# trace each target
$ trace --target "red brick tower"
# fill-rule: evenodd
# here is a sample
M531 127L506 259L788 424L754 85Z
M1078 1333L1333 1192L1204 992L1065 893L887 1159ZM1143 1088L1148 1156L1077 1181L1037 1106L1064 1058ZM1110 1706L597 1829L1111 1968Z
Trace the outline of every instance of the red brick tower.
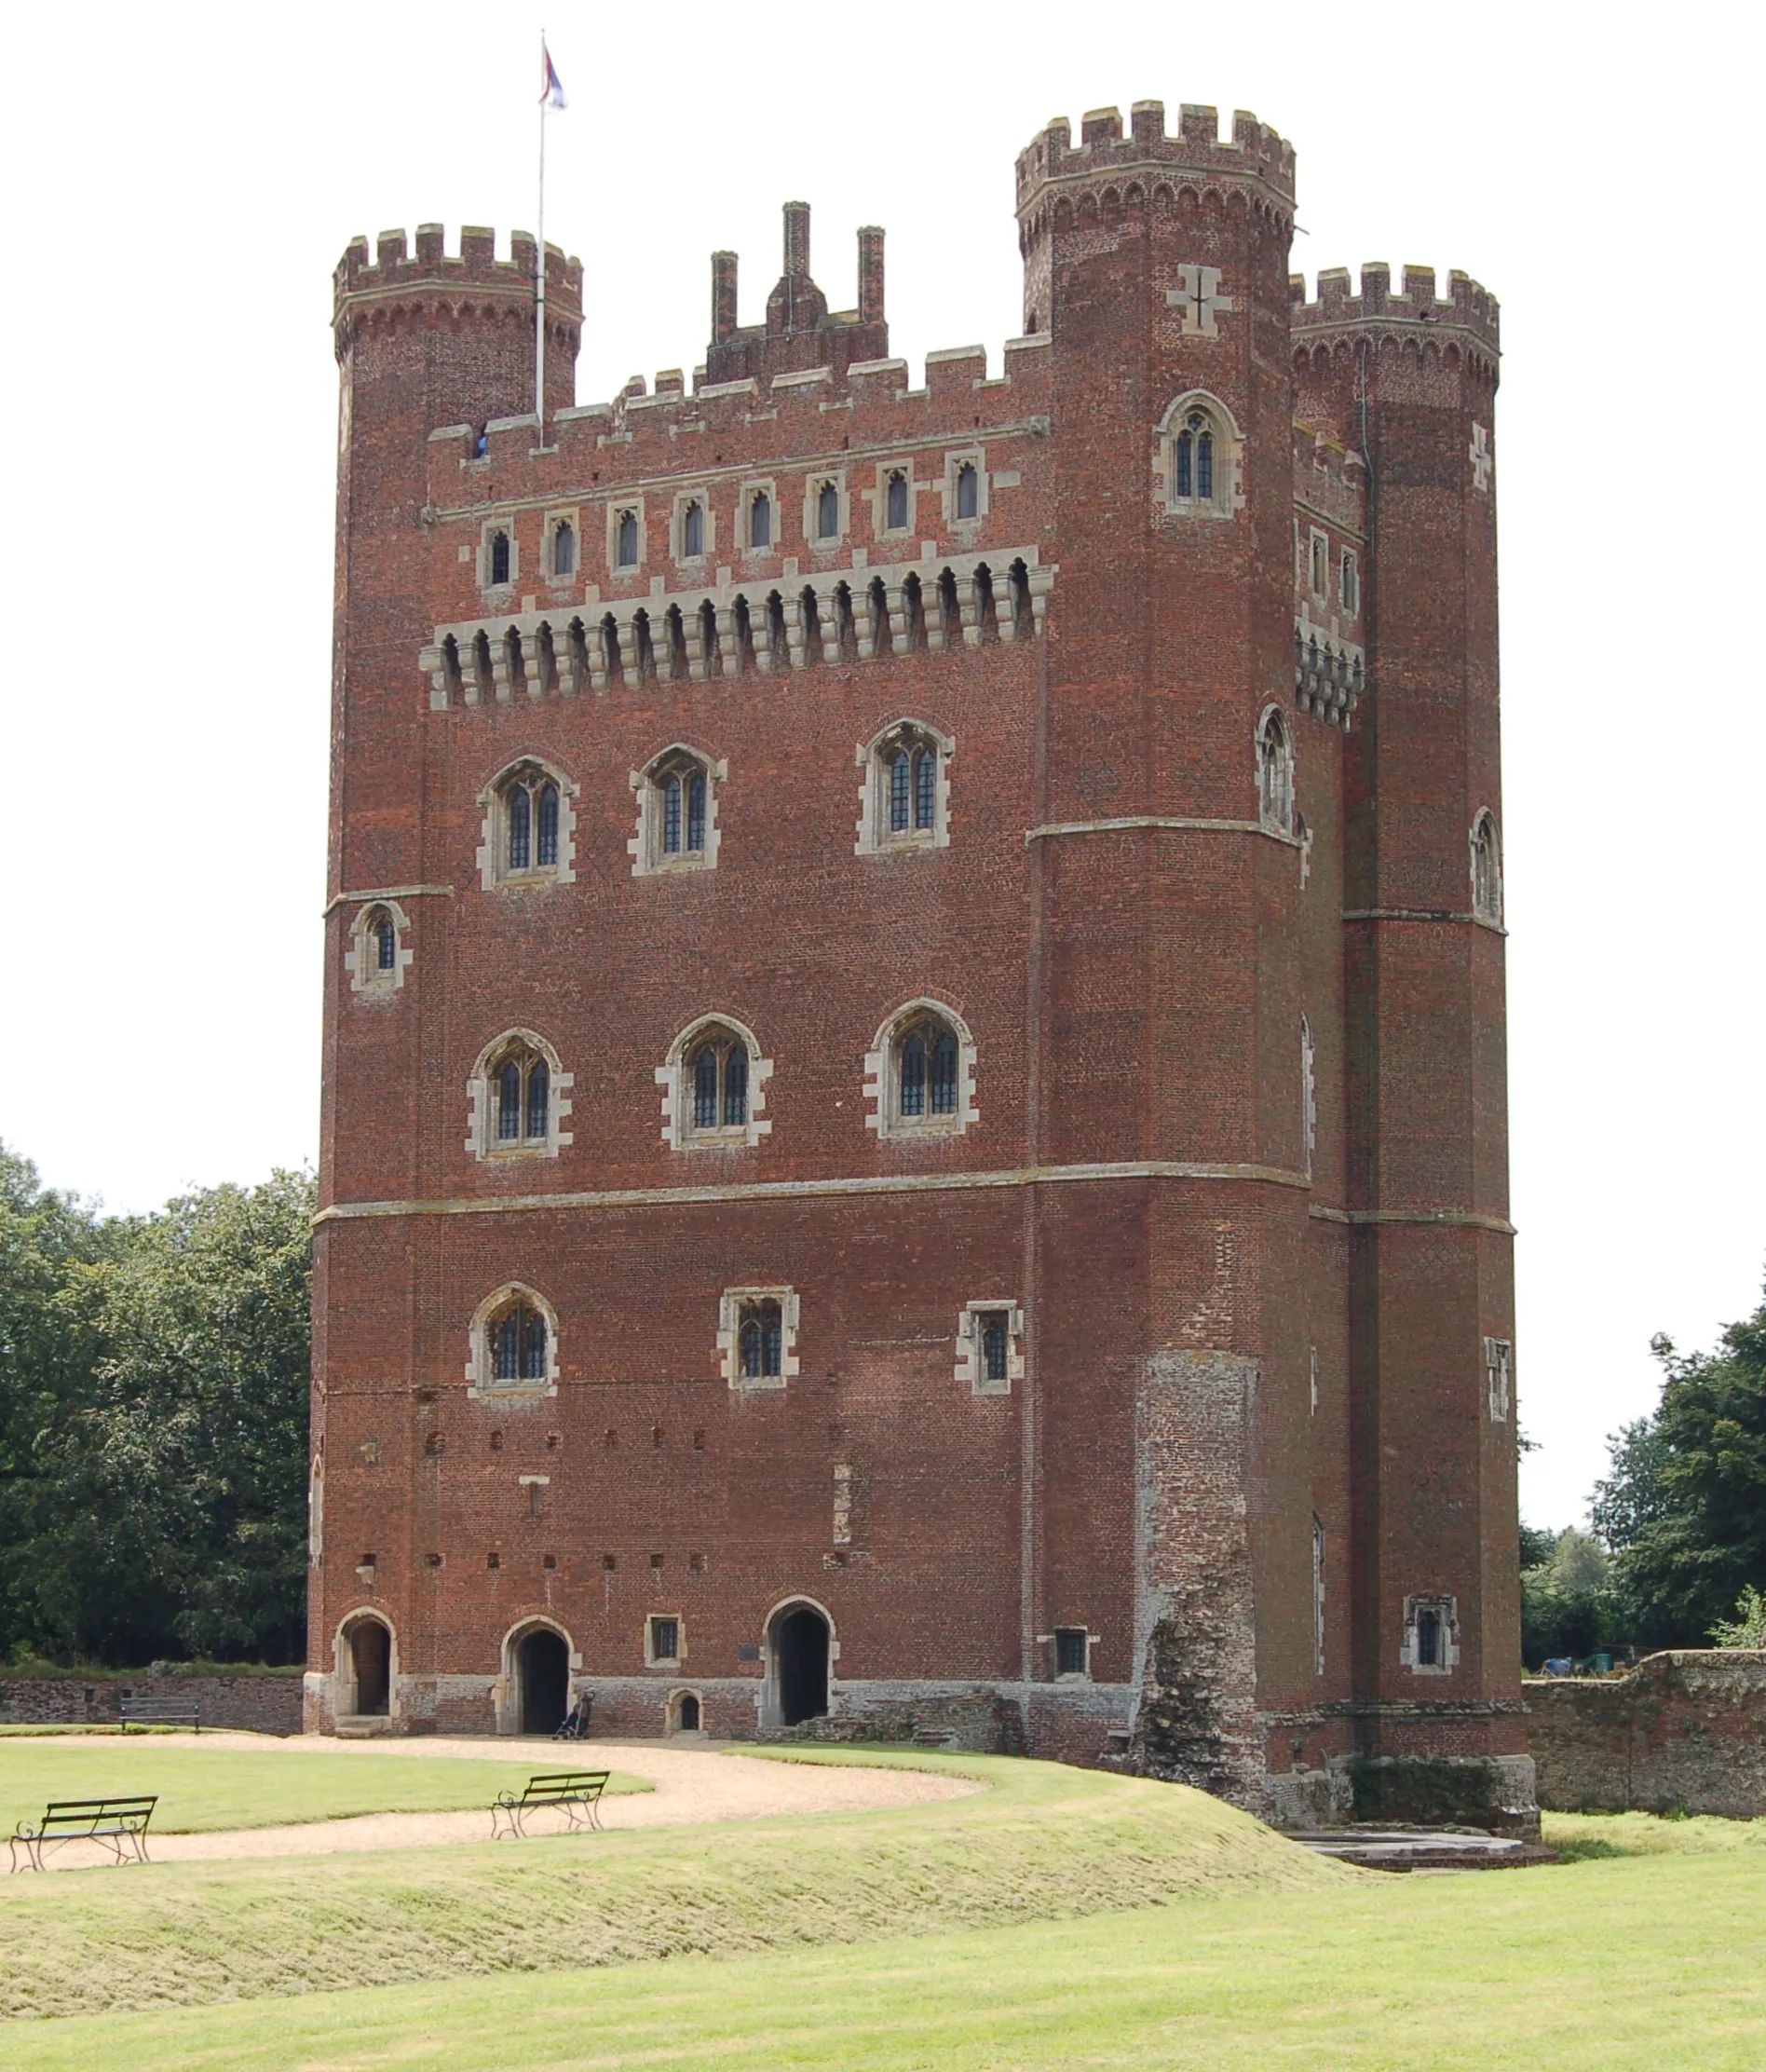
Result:
M524 260L352 248L337 280L345 394L324 1156L317 1302L311 1719L383 1729L534 1730L580 1697L613 1730L949 1736L1186 1778L1289 1820L1326 1815L1402 1774L1386 1756L1444 1763L1463 1807L1528 1803L1515 1690L1513 1424L1509 1421L1489 418L1495 307L1470 289L1289 305L1293 153L1257 122L1143 104L1045 130L1017 163L1026 328L991 377L981 348L932 354L918 388L887 350L881 231L861 231L857 306L834 311L809 272L808 209L787 205L784 267L759 325L739 323L734 255L716 254L707 363L533 425ZM579 276L553 256L554 394L568 393Z

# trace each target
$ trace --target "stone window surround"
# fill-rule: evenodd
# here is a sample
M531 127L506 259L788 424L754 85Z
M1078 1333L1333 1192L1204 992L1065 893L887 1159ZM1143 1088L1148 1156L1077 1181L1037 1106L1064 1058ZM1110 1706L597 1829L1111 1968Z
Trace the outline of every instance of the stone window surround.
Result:
M1208 390L1191 389L1175 399L1161 416L1154 430L1152 465L1155 502L1166 515L1229 519L1243 510L1245 501L1243 480L1243 437L1227 406ZM1197 409L1209 418L1215 441L1213 497L1206 501L1197 497L1180 498L1175 495L1175 444L1186 417Z
M1489 1415L1493 1423L1505 1423L1509 1421L1513 1397L1514 1364L1512 1341L1487 1335L1482 1341Z
M691 486L676 491L670 516L670 558L677 566L695 569L709 565L716 550L716 526L713 508L709 490L703 486ZM703 545L700 554L689 556L685 553L685 519L687 507L696 503L703 515Z
M915 528L917 494L931 485L917 481L912 455L877 462L875 487L863 493L872 505L872 530L877 539L903 539L912 536ZM888 525L888 493L890 479L896 474L902 475L906 486L907 514L905 523L897 528Z
M1404 1600L1404 1633L1399 1657L1400 1665L1417 1676L1449 1676L1460 1662L1460 1655L1457 1598L1450 1593L1406 1595ZM1420 1664L1417 1658L1419 1620L1421 1613L1433 1609L1440 1617L1445 1662L1430 1665Z
M806 474L802 512L803 537L806 550L810 553L841 552L845 549L851 527L851 517L848 470L844 468L817 470ZM837 498L837 529L834 535L821 535L818 525L820 491L830 483L835 488Z
M525 1282L509 1281L495 1289L479 1303L469 1328L469 1355L465 1369L468 1397L508 1401L535 1400L558 1395L558 1329L555 1312L546 1298ZM547 1373L543 1380L496 1381L492 1377L493 1363L488 1340L488 1327L516 1299L527 1303L541 1314L547 1325Z
M609 501L605 509L605 566L612 580L631 579L644 568L647 560L647 528L645 499L642 495L625 495ZM620 520L629 511L636 521L636 559L629 565L618 560L618 537Z
M643 769L630 771L629 780L636 797L638 811L634 835L626 844L634 877L714 869L722 838L717 818L720 790L728 774L727 759L714 757L686 742L673 742L659 751ZM707 788L704 848L700 852L669 855L661 850L660 802L657 779L672 758L691 759L706 777Z
M783 551L781 536L782 512L775 477L750 476L743 479L738 490L737 513L737 550L743 559L779 554ZM750 535L753 508L757 498L763 493L768 498L772 513L772 539L765 545L754 545Z
M855 748L855 759L863 774L854 852L858 854L890 854L909 851L948 847L950 838L949 765L957 748L957 740L924 720L904 716L890 722L867 743ZM937 757L932 829L893 832L889 829L884 754L892 742L911 732L924 737L934 748Z
M542 568L545 580L553 587L573 587L581 580L584 542L579 508L553 508L545 512L543 522ZM554 560L556 537L561 525L569 524L575 537L577 566L573 570L561 575L556 569Z
M360 908L350 928L350 947L346 950L344 963L350 975L351 992L384 996L403 988L405 969L414 961L414 950L404 946L411 924L401 906L393 899L373 899ZM390 972L379 969L378 947L370 925L373 916L384 911L393 922L395 937L395 962Z
M463 1149L476 1161L497 1164L523 1159L555 1158L574 1141L573 1134L560 1126L573 1107L569 1096L575 1075L564 1070L555 1049L542 1037L527 1028L511 1028L501 1032L481 1050L468 1081L469 1129ZM500 1145L495 1135L497 1102L491 1078L492 1070L510 1046L523 1044L544 1059L549 1072L548 1136L543 1144L528 1140Z
M772 1118L764 1114L767 1084L774 1072L774 1061L762 1056L757 1039L746 1025L727 1014L708 1013L689 1023L672 1042L664 1064L655 1069L655 1083L663 1089L661 1140L674 1150L754 1148L772 1131ZM686 1061L697 1039L711 1028L725 1029L744 1044L750 1056L746 1125L695 1130L688 1122L693 1098Z
M1294 729L1290 727L1281 706L1272 701L1261 712L1254 736L1254 780L1258 808L1258 820L1264 830L1295 839L1293 822L1297 807L1297 754ZM1272 719L1278 727L1284 748L1286 766L1287 819L1284 824L1279 814L1272 815L1265 811L1263 785L1262 748L1264 738Z
M703 1690L692 1684L670 1690L665 1700L665 1732L672 1734L705 1733L706 1701ZM692 1698L698 1704L700 1724L697 1729L685 1728L679 1722L683 1700Z
M1321 603L1328 604L1330 579L1330 539L1327 532L1312 525L1309 529L1308 551L1308 586L1312 596Z
M1501 838L1499 825L1492 810L1485 805L1474 815L1468 835L1468 846L1471 914L1476 923L1502 930L1503 884ZM1481 896L1478 866L1479 835L1481 829L1488 829L1495 880L1495 908Z
M1024 1320L1022 1310L1010 1299L968 1302L958 1318L955 1380L976 1396L1002 1397L1011 1395L1013 1383L1023 1380L1025 1366L1023 1348ZM985 1378L982 1355L980 1317L1004 1312L1007 1321L1007 1375L1004 1381L990 1381Z
M503 593L511 591L520 579L520 556L518 538L512 517L506 515L488 518L482 521L478 553L477 579L479 588L485 593ZM491 579L492 538L498 533L507 534L509 549L509 577L505 582L494 583Z
M965 542L971 541L989 513L991 480L986 465L985 445L978 443L947 451L944 456L944 471L938 489L945 528ZM957 515L958 476L965 464L974 467L977 480L977 508L974 517L959 519ZM910 517L914 486L910 473Z
M963 1018L947 1002L922 996L902 1004L884 1021L864 1057L862 1096L870 1108L864 1125L883 1140L909 1142L931 1137L961 1135L979 1122L975 1095L976 1051L973 1037ZM906 1021L926 1013L944 1020L958 1036L958 1107L955 1115L903 1119L898 1112L896 1039Z
M645 1665L646 1669L678 1670L686 1659L688 1652L686 1644L684 1615L677 1611L652 1611L645 1613L644 1631ZM676 1651L668 1656L657 1654L654 1649L656 1624L662 1621L672 1621L675 1628Z
M1049 1650L1049 1681L1068 1684L1088 1683L1092 1680L1091 1651L1101 1641L1101 1636L1080 1626L1057 1626L1050 1631L1036 1636L1038 1643ZM1057 1669L1059 1635L1075 1633L1081 1635L1084 1643L1085 1668L1078 1671L1063 1671Z
M724 1289L720 1295L719 1324L714 1351L723 1377L732 1389L746 1391L782 1389L800 1370L795 1350L799 1322L799 1299L795 1289L786 1285L736 1287ZM740 1336L742 1307L749 1302L773 1300L780 1304L781 1331L781 1371L778 1376L746 1377L740 1371Z
M474 857L485 891L574 882L576 815L572 802L580 788L550 761L530 753L507 763L477 795L482 811L481 845ZM509 874L498 860L507 853L504 794L517 774L530 769L540 771L557 786L559 795L558 863ZM537 848L537 829L532 836Z

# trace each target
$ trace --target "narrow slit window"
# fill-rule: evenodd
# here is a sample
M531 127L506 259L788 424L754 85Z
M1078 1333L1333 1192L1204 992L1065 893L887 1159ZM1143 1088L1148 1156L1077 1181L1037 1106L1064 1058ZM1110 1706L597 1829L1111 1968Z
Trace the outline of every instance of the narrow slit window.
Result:
M619 513L617 528L617 565L622 568L635 566L638 560L639 530L636 513L629 509Z
M555 578L566 578L575 573L577 560L577 544L575 529L568 521L558 524L552 540L552 572Z
M975 519L978 515L979 493L979 478L977 470L972 463L965 462L958 467L956 486L956 516L958 521Z
M389 914L382 910L375 922L374 930L376 950L376 968L382 972L393 972L397 966L397 934L396 926Z
M772 544L772 506L770 498L763 491L754 496L750 507L750 522L749 543L754 549L768 547Z
M510 541L508 532L499 530L492 535L489 561L489 578L492 587L509 583L510 579Z
M686 505L683 517L682 537L682 552L684 559L695 559L702 557L704 552L704 509L696 501Z
M839 519L839 490L834 482L825 482L819 490L817 503L817 532L820 538L826 539L837 537L840 529Z
M906 474L899 470L891 472L888 479L886 501L886 525L888 529L897 531L905 529L908 525L908 487Z
M988 1383L1002 1383L1009 1379L1010 1327L1008 1314L1000 1310L983 1313L979 1320L980 1351L983 1378Z

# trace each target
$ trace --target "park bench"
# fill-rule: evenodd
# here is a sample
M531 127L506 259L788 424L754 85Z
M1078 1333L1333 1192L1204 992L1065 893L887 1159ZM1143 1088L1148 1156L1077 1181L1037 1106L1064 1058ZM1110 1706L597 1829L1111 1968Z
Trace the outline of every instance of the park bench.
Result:
M119 1716L122 1731L126 1733L130 1724L184 1724L200 1731L199 1704L194 1699L169 1697L124 1697L119 1700Z
M566 1816L567 1831L580 1827L598 1828L597 1804L609 1779L607 1770L533 1774L521 1793L500 1793L493 1806L493 1839L498 1838L506 1822L508 1834L524 1837L523 1820L533 1809L548 1807L561 1807Z
M148 1861L144 1837L156 1803L156 1796L129 1796L48 1803L39 1823L19 1822L9 1841L10 1870L18 1871L20 1848L24 1852L26 1867L43 1871L45 1851L75 1841L92 1840L107 1849L118 1865L132 1861Z

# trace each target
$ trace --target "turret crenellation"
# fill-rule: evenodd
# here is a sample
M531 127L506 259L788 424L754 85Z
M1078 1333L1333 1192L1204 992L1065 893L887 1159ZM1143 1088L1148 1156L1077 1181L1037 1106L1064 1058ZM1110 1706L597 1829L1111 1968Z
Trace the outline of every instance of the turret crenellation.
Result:
M1315 300L1307 301L1305 275L1290 275L1291 327L1297 345L1307 334L1356 328L1392 332L1402 328L1456 330L1465 333L1493 358L1500 353L1500 304L1494 295L1458 268L1449 272L1447 297L1437 296L1434 268L1409 265L1403 267L1401 288L1393 293L1391 266L1382 262L1368 262L1360 269L1360 293L1354 293L1347 268L1325 268L1317 275Z
M462 226L457 253L447 253L444 228L437 223L418 225L414 254L402 226L379 232L371 253L366 237L351 239L333 274L333 324L341 352L350 323L361 313L404 301L444 303L469 289L476 300L509 306L533 304L537 248L533 234L519 230L510 233L509 259L496 257L495 231L482 226ZM568 327L574 335L580 329L582 262L549 243L546 249L546 292L550 320Z
M1017 204L1021 221L1047 185L1144 166L1216 179L1253 176L1289 211L1295 198L1295 157L1293 147L1247 111L1233 111L1230 137L1220 137L1217 109L1203 104L1183 104L1175 135L1166 131L1164 104L1157 100L1134 102L1126 137L1119 109L1112 107L1091 111L1081 117L1080 144L1073 145L1068 120L1057 116L1019 155L1016 164Z

